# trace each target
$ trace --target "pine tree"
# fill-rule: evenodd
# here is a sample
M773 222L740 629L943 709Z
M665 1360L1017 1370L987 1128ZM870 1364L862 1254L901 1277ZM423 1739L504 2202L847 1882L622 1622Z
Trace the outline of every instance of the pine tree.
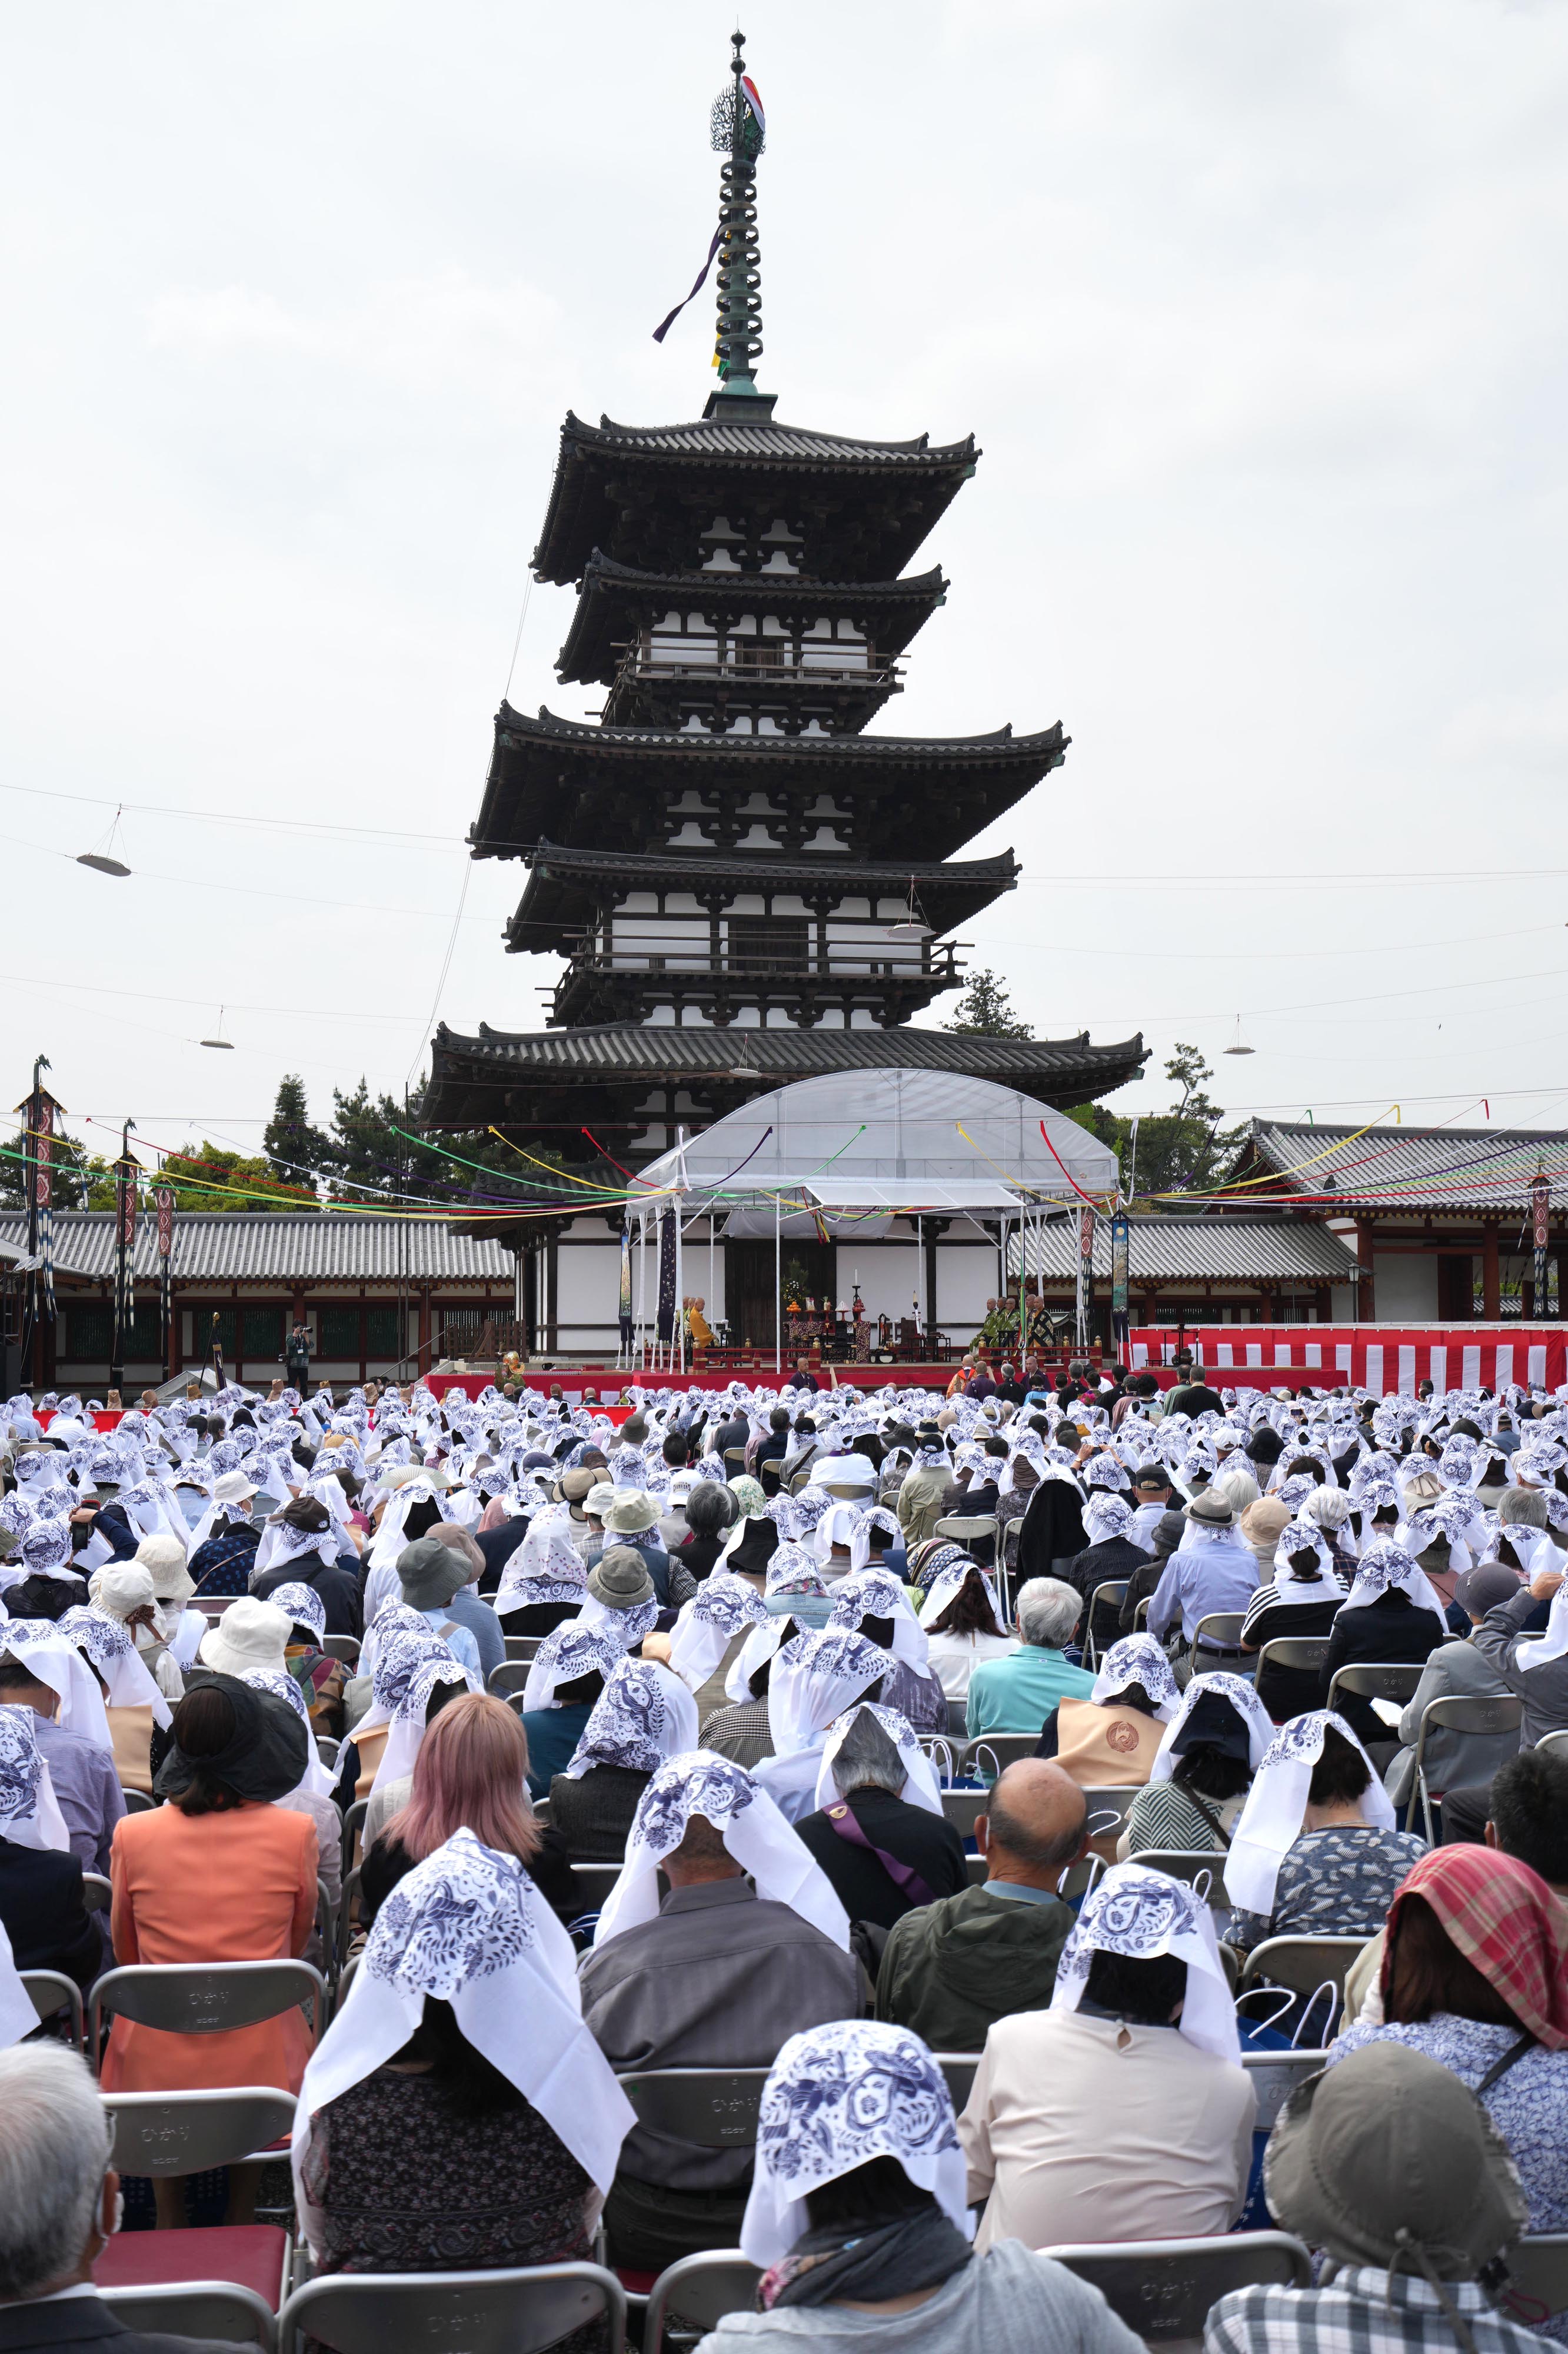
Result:
M326 1165L331 1151L328 1139L310 1123L305 1087L298 1075L286 1075L280 1082L272 1112L263 1134L263 1148L272 1175L281 1182L295 1184L305 1183Z
M1032 1039L1032 1027L1014 1014L1008 993L991 968L980 968L970 974L968 989L959 1002L953 1019L943 1026L950 1032L1006 1038Z

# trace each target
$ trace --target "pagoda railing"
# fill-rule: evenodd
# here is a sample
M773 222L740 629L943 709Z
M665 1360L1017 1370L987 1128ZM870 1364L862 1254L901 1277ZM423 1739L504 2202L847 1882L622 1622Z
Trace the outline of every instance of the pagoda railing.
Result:
M801 961L784 962L765 953L723 950L715 959L695 945L653 949L577 950L570 956L573 972L661 973L698 978L707 974L774 978L785 983L820 978L841 979L872 978L957 983L965 970L956 962L955 949L963 943L923 944L918 959L912 955L901 959L842 943Z
M767 658L712 659L691 663L651 658L632 652L617 667L610 694L626 685L689 682L764 684L807 687L817 685L848 685L869 689L899 687L903 673L895 663L873 666L845 663L778 662Z

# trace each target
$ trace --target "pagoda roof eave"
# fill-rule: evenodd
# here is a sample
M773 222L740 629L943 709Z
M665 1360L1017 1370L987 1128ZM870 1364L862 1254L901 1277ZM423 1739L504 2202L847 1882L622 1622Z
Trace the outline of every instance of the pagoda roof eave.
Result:
M538 578L565 586L577 579L599 530L596 518L603 510L606 474L612 466L699 477L747 475L754 481L771 479L904 482L937 494L931 512L921 518L916 546L976 464L980 453L972 434L954 444L932 445L925 435L906 442L872 442L759 419L752 422L720 417L651 428L627 427L603 417L596 429L569 410L562 427L557 464L533 567Z
M629 1113L652 1087L702 1087L726 1109L780 1083L825 1072L903 1066L994 1078L1052 1104L1071 1106L1100 1097L1139 1076L1148 1056L1140 1035L1100 1046L1086 1034L1059 1040L1018 1040L931 1029L796 1029L614 1023L515 1034L482 1025L476 1036L454 1033L442 1023L432 1041L431 1073L418 1112L421 1127L455 1129L506 1118L505 1098L517 1102L517 1118L548 1129L552 1110L588 1117L595 1105L617 1100ZM762 1075L756 1080L735 1079L740 1063Z
M566 930L587 920L594 907L594 884L615 880L630 890L652 887L698 890L715 882L753 892L761 887L808 892L826 882L851 895L903 896L913 884L936 932L968 921L1016 885L1020 870L1010 851L987 859L960 862L866 862L844 854L807 858L783 854L705 852L652 854L562 846L542 841L530 855L530 877L505 932L510 953L564 953Z
M657 599L679 607L705 606L721 614L745 609L769 610L807 603L827 618L850 618L861 611L880 617L879 652L900 654L946 594L948 585L939 567L905 579L860 583L817 581L800 574L715 571L653 573L621 564L595 550L578 583L578 601L556 667L562 683L609 684L618 653L610 635L630 608Z
M694 771L721 772L745 763L755 790L765 775L806 785L831 777L841 790L861 783L875 793L926 777L933 783L958 771L966 779L1004 778L1016 798L1063 762L1068 742L1060 722L1043 731L1017 737L1010 727L966 737L722 736L573 723L542 709L536 721L526 718L503 702L495 720L495 745L480 813L468 837L474 858L517 856L533 848L541 829L523 811L532 783L528 771L543 759L550 769L536 784L557 797L562 782L557 761L566 755L606 771L606 784L630 785L633 768Z

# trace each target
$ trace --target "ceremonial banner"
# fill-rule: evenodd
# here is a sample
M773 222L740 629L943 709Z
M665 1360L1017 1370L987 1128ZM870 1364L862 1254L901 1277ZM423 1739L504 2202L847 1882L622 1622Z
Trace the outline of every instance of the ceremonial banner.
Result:
M656 1336L661 1344L673 1345L675 1335L676 1257L676 1212L673 1206L663 1210L660 1219L659 1262Z
M1125 1361L1128 1327L1129 1224L1126 1214L1118 1211L1111 1223L1111 1299L1113 1327L1118 1358Z
M113 1334L111 1351L111 1371L123 1369L125 1347L131 1332L133 1317L133 1255L137 1211L136 1164L125 1158L115 1163L116 1193L116 1252L113 1297Z
M618 1310L620 1345L623 1351L630 1351L633 1339L630 1228L629 1221L622 1225L620 1243L620 1282Z
M157 1235L159 1261L161 1330L165 1371L171 1360L172 1320L172 1262L175 1212L175 1196L173 1187L165 1183L156 1187L154 1195L157 1215Z
M1078 1211L1078 1238L1079 1249L1076 1285L1076 1343L1081 1348L1087 1346L1093 1303L1093 1257L1096 1214L1092 1207L1086 1206Z
M51 1324L57 1317L53 1258L52 1153L55 1106L52 1098L41 1091L32 1098L30 1126L33 1132L33 1178L37 1249L40 1262L37 1279L44 1316Z
M1533 1181L1531 1191L1534 1254L1534 1313L1539 1319L1547 1313L1547 1252L1550 1235L1550 1182L1542 1172Z

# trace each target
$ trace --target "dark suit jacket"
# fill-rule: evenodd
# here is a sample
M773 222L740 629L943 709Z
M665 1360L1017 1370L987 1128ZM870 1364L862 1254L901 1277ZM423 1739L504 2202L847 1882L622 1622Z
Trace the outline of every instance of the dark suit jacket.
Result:
M251 1592L259 1599L268 1599L277 1586L294 1582L306 1584L321 1597L325 1612L324 1634L359 1638L363 1631L362 1585L359 1573L342 1563L324 1564L314 1555L302 1557L314 1563L312 1572L306 1575L300 1558L270 1567L253 1582Z
M71 2297L59 2302L0 2304L0 2354L33 2354L33 2349L50 2349L50 2354L232 2354L232 2348L224 2343L126 2328L99 2297Z
M955 1828L944 1819L878 1788L869 1787L855 1790L850 1802L853 1813L868 1840L918 1873L937 1899L956 1895L967 1886L967 1868L962 1842ZM841 1837L821 1811L798 1821L797 1831L832 1884L852 1921L864 1921L889 1928L913 1908L912 1899L895 1884L875 1855Z
M613 1765L599 1765L577 1779L556 1774L550 1786L550 1820L573 1859L585 1861L622 1861L637 1806L652 1775Z
M97 1928L85 1910L81 1863L70 1851L34 1850L0 1840L0 1920L9 1939L17 1970L50 1969L66 1973L86 1991L103 1967L103 1950Z
M486 1567L480 1580L481 1595L492 1595L497 1590L505 1563L524 1540L529 1523L524 1517L512 1517L493 1529L476 1532L476 1540L484 1557Z
M1056 1575L1053 1564L1059 1560L1071 1561L1087 1547L1077 1490L1064 1479L1042 1479L1032 1495L1019 1539L1016 1568L1019 1581Z

